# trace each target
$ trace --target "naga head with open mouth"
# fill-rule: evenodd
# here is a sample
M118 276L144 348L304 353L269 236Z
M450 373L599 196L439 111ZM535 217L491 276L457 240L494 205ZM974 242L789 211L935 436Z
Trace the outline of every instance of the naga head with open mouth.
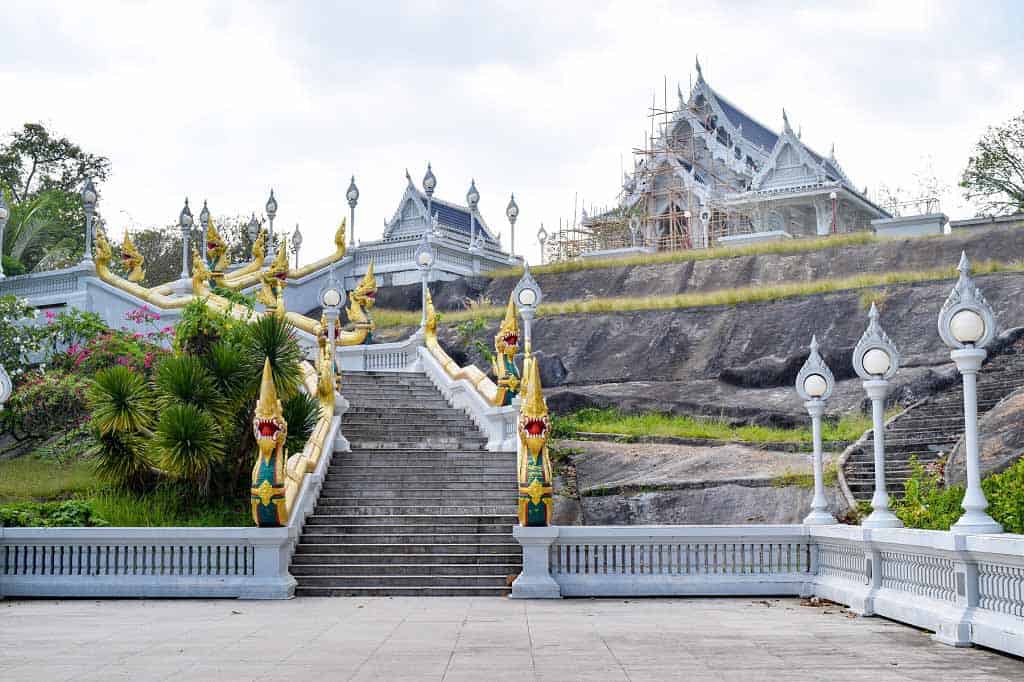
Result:
M514 298L510 295L510 297L504 318L495 337L495 349L499 355L509 355L514 357L518 351L519 345L519 329Z
M350 298L365 310L371 309L374 304L377 291L377 285L374 273L374 262L371 260L368 265L367 271L357 286L350 294Z
M549 414L543 395L538 365L531 359L528 365L518 424L520 436L522 441L531 455L537 457L545 447L549 436L550 428Z
M124 268L128 272L127 277L128 281L137 283L144 279L145 274L143 269L144 258L132 241L126 228L124 238L121 249L121 256Z
M259 397L252 422L254 435L262 458L267 459L276 447L282 447L287 437L287 424L284 419L282 405L277 395L270 363L266 358L264 366Z

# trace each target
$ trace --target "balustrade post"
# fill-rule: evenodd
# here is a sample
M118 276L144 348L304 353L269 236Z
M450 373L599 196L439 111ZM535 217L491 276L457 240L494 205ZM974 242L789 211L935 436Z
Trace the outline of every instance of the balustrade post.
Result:
M512 585L511 598L561 599L560 587L550 574L550 549L558 536L558 526L531 527L517 526L513 528L514 536L523 548L523 569Z

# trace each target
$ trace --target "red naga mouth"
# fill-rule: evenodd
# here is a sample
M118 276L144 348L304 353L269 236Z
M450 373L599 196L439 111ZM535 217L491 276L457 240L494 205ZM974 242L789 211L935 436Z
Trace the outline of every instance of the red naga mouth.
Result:
M283 272L275 275L276 278L282 281L286 280L287 276L287 272Z
M208 250L212 250L217 248L217 244L214 242L207 242L207 246Z
M523 424L523 429L529 436L536 437L544 435L548 427L546 418L527 418Z
M511 347L513 346L517 346L518 340L518 335L514 333L509 333L504 336L503 340L506 345Z
M274 419L260 419L256 421L255 430L258 438L262 439L266 438L271 439L275 438L280 429L280 428Z
M371 291L366 294L366 297L372 300L375 299L376 293L375 291Z

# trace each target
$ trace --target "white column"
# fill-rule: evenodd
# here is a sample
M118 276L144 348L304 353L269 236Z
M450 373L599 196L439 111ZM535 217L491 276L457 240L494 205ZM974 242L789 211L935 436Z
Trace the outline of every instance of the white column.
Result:
M426 321L427 315L426 311L429 271L425 268L421 268L421 305L422 311L420 329L425 330Z
M519 576L513 583L510 598L556 599L561 597L559 584L550 576L549 563L550 547L558 536L558 526L534 527L515 526L513 530L514 536L523 548L523 569Z
M903 527L902 523L889 508L889 497L886 489L885 472L884 427L884 402L889 390L889 382L883 379L863 381L863 386L872 403L874 450L874 466L875 488L871 504L874 511L862 522L862 526L869 528L892 528Z
M965 423L965 433L964 437L967 486L962 506L966 513L950 528L954 533L1002 533L1004 528L985 512L988 505L981 484L978 443L977 392L976 385L978 372L987 354L985 349L969 347L952 351L950 354L963 378L963 392Z
M825 495L823 477L822 454L821 420L824 412L825 404L820 398L805 402L805 406L812 419L813 463L814 485L814 494L810 512L802 522L806 525L824 525L833 524L837 522L834 516L829 512L827 499Z
M182 229L183 249L182 263L181 280L189 280L189 271L188 267L189 257L189 249L190 233Z

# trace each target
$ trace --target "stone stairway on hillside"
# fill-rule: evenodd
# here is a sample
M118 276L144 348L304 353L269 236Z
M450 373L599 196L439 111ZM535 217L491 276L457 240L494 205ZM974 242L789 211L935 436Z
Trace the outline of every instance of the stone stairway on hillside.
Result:
M886 467L886 486L890 496L903 497L905 483L912 473L911 459L915 457L922 464L926 465L947 457L964 431L962 382L958 378L957 382L901 415L887 425L885 431ZM979 418L1005 397L1017 389L1024 387L1024 344L1019 340L1000 353L990 357L978 375L978 408ZM850 453L843 469L851 492L857 500L871 500L874 489L873 450L870 436L863 446Z
M343 375L343 393L352 405L343 418L343 431L353 451L335 454L313 515L308 518L289 571L297 580L296 596L506 595L509 576L521 572L521 548L511 535L516 519L515 453L485 451L486 440L464 411L451 408L424 374L348 372Z

